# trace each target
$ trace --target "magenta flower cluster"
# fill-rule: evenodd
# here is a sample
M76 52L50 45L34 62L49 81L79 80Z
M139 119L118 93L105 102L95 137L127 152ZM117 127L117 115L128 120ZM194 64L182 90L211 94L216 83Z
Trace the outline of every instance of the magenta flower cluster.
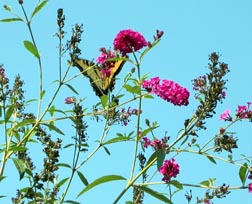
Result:
M246 107L246 105L238 105L237 109L235 114L237 118L242 119L250 119L248 120L252 121L252 109L250 108L251 102L248 102ZM227 110L223 112L220 116L220 120L231 121L232 121L232 117L230 115L230 110Z
M149 80L144 80L142 84L142 87L146 89L149 92L155 94L161 98L178 106L185 105L185 106L189 104L189 102L188 100L190 95L189 91L185 88L174 82L170 80L163 80L161 81L159 77L156 77Z
M176 177L179 173L179 169L180 169L179 165L176 163L175 159L170 159L172 160L165 160L163 165L160 167L159 172L164 175L163 176L162 180L166 182L169 182L172 177L176 178Z
M219 119L222 120L228 121L232 120L231 116L230 115L230 110L227 110L225 111L221 114Z
M130 53L137 51L146 46L147 46L147 42L143 36L142 34L131 29L126 29L128 30L123 30L119 32L116 36L114 40L114 48L115 50L119 50L123 55L127 55L125 54Z
M239 105L236 111L236 116L242 119L248 119L252 120L252 110L250 108L251 102L248 102L246 107L245 105L243 106Z
M98 56L96 60L98 64L102 65L101 66L101 71L100 69L102 79L103 79L110 76L112 69L114 66L116 62L117 61L110 60L109 62L108 59L114 58L116 57L116 53L115 52L110 50L106 50L105 48L101 48L100 50L102 53Z
M147 148L150 146L153 147L154 150L163 149L167 148L168 146L167 141L168 143L168 139L169 138L165 137L164 138L160 140L156 138L153 139L155 140L150 140L149 138L145 137L143 137L143 142L142 142L144 147Z

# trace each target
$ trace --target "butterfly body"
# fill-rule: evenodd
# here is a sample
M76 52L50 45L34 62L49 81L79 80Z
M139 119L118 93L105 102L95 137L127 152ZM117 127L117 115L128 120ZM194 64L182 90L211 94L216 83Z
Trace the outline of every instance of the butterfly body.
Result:
M92 86L97 96L100 97L104 95L106 95L114 89L115 83L115 77L118 75L122 68L125 62L124 60L120 60L116 61L114 67L112 67L109 76L104 77L101 72L102 68L97 64L89 60L83 59L74 59L73 62L73 66L75 66L79 68L83 75L89 78L91 86Z

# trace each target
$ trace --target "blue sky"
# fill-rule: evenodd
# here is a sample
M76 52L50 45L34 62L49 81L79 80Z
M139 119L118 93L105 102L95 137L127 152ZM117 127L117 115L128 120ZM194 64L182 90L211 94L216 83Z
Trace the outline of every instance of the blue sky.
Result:
M83 40L81 44L84 57L90 59L96 58L100 47L112 48L112 43L115 36L120 30L131 28L142 33L147 40L151 40L157 29L164 30L164 35L161 41L145 58L142 65L142 73L150 73L151 77L158 76L175 81L192 91L191 80L205 73L209 54L214 51L221 53L221 60L228 63L231 71L228 75L228 82L227 99L219 106L217 115L209 121L209 127L199 138L203 140L214 135L224 123L218 120L218 115L228 108L234 111L239 104L243 105L252 100L251 88L252 65L251 61L252 45L252 30L251 17L252 2L248 0L183 0L173 1L169 0L151 1L136 1L130 0L122 2L113 0L101 1L96 0L88 1L74 0L76 1L49 1L45 8L34 19L32 25L41 55L44 69L45 87L52 91L55 86L51 84L57 74L57 47L58 41L54 35L57 31L56 22L56 12L58 8L63 8L66 16L65 29L69 36L72 26L76 23L82 23L84 27ZM13 79L18 72L25 81L25 86L27 98L34 98L38 96L37 88L38 82L37 66L35 58L28 53L23 46L23 40L30 40L27 28L22 23L0 23L1 36L0 41L2 47L0 61L4 66L9 77ZM237 170L229 165L213 165L198 156L185 154L178 159L181 164L181 173L177 178L185 183L196 182L215 177L219 179L217 185L230 181L230 185L240 185ZM190 116L195 109L197 104L193 98L193 92L191 92L190 106L186 107L175 107L158 99L146 101L144 115L154 121L158 121L161 127L156 133L162 136L166 130L173 139L183 124L184 119ZM104 175L113 171L126 177L130 174L128 165L131 161L132 148L123 146L117 147L111 147L112 156L108 157L101 150L83 171L91 181L98 175ZM78 202L93 204L98 202L111 203L115 195L124 187L125 183L121 182L120 184L109 184L105 187L101 186L91 191L79 198ZM240 149L233 154L239 159L241 152L251 156L251 123L245 122L237 124L233 129L237 134ZM72 82L79 92L81 97L87 97L85 102L90 108L98 99L92 92L87 79L79 78ZM248 195L247 191L237 191L230 194L226 199L214 200L214 204L239 203L242 197L243 204L249 204L252 200L252 195ZM17 14L23 15L16 1L8 1L2 0L0 5L9 4ZM64 98L70 94L66 89L60 93L57 106L67 108L64 104ZM88 119L91 133L90 143L97 139L95 135L96 123ZM175 203L186 203L184 196L186 189L175 197ZM84 187L76 180L76 184L71 194L75 195ZM24 0L24 5L28 12L32 10L34 4ZM0 19L12 17L1 8L0 13ZM155 204L162 203L147 196L145 203ZM127 199L131 199L131 194L127 194L119 203L124 203ZM195 191L194 195L202 196L204 191ZM130 65L125 65L125 74L131 69ZM76 74L79 70L71 70L72 75ZM45 97L50 99L50 90ZM128 132L132 129L128 128L121 131ZM68 56L64 55L63 60L67 61ZM11 197L16 192L12 189ZM160 189L165 191L165 185ZM115 164L114 159L120 162ZM119 125L117 131L122 129ZM157 180L162 178L157 176Z

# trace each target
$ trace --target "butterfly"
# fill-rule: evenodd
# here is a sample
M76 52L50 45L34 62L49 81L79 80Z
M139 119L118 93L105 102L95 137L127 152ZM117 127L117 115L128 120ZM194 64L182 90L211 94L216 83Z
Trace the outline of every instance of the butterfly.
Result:
M83 75L89 78L91 86L92 86L94 91L98 97L100 97L104 95L106 95L114 89L115 83L115 78L120 72L125 62L125 60L119 60L115 62L114 67L112 67L110 74L108 77L102 77L101 69L102 69L99 65L89 60L76 58L74 59L73 60L73 66L75 66L79 68Z

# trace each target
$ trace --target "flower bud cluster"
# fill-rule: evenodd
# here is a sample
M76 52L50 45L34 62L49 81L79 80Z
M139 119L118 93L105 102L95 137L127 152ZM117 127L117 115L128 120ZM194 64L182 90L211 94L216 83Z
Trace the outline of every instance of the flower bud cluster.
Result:
M219 56L214 51L209 57L210 62L208 66L210 73L206 74L205 76L201 76L193 80L193 89L197 91L195 95L195 97L199 100L200 104L197 109L195 113L195 115L199 120L200 122L198 128L201 129L205 129L204 123L203 121L207 118L211 118L215 113L215 109L217 105L218 102L222 102L222 100L226 97L225 88L226 80L223 79L228 72L229 72L228 65L222 62L219 62Z

